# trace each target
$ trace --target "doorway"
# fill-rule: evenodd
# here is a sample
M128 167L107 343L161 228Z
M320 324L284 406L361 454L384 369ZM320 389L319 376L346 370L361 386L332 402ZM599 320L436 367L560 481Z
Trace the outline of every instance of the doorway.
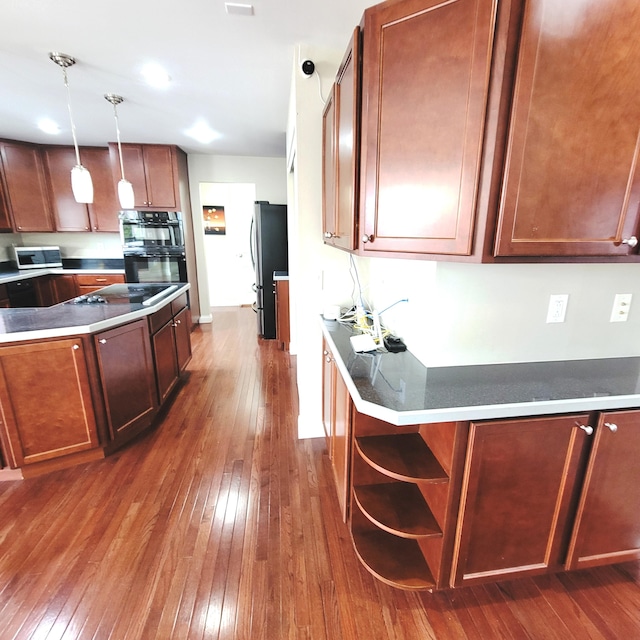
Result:
M204 242L210 301L211 307L251 305L256 299L252 287L255 281L255 275L251 260L250 249L250 231L256 197L256 185L249 183L200 183L201 216L203 216ZM224 227L214 224L213 220L217 220L223 215Z

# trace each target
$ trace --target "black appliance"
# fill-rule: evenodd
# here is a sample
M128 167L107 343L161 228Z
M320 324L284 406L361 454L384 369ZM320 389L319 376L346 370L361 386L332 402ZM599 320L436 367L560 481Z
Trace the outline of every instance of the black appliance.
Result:
M182 221L182 214L178 212L154 211L121 211L119 215L120 225L120 232L123 249L145 249L150 250L163 247L184 247L184 237Z
M34 282L27 278L26 280L14 281L6 283L6 288L10 306L13 308L34 307L38 306L37 292Z
M119 216L120 222L120 232L123 249L126 282L134 283L168 283L187 282L187 273L182 216L180 212L151 211L122 211Z
M276 321L275 298L273 279L273 271L288 271L287 216L287 205L271 204L267 202L257 201L255 205L254 215L251 225L251 256L255 270L256 280L254 287L256 294L256 302L253 308L257 313L259 335L267 339L276 339Z

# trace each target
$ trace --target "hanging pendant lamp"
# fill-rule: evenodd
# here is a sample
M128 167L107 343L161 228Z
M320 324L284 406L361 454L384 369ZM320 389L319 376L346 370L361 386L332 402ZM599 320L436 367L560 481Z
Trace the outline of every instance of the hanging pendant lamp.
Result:
M115 122L116 122L116 132L121 174L121 178L118 184L118 196L120 205L122 209L134 209L135 205L134 195L132 183L125 179L119 127L117 111L117 105L124 101L123 97L112 93L104 94L105 99L113 105Z
M68 80L67 75L67 68L75 64L76 60L72 57L66 54L55 52L49 53L50 59L62 68L65 86L67 91L67 104L72 134L76 157L76 164L71 171L71 182L72 190L75 200L79 203L93 203L93 185L90 173L81 163L75 128L72 113Z

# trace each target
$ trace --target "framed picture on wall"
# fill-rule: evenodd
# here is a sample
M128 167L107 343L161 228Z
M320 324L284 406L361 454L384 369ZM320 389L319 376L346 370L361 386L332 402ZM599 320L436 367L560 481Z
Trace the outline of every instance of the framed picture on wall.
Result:
M204 233L207 235L226 235L226 223L224 206L204 205L203 210Z

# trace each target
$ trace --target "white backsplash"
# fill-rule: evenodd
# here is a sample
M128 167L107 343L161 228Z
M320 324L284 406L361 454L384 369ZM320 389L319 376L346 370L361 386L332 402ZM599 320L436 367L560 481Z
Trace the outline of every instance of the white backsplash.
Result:
M60 246L62 258L85 258L122 259L123 255L119 233L38 233L4 234L0 235L0 260L10 260L9 248L13 244L20 246Z

